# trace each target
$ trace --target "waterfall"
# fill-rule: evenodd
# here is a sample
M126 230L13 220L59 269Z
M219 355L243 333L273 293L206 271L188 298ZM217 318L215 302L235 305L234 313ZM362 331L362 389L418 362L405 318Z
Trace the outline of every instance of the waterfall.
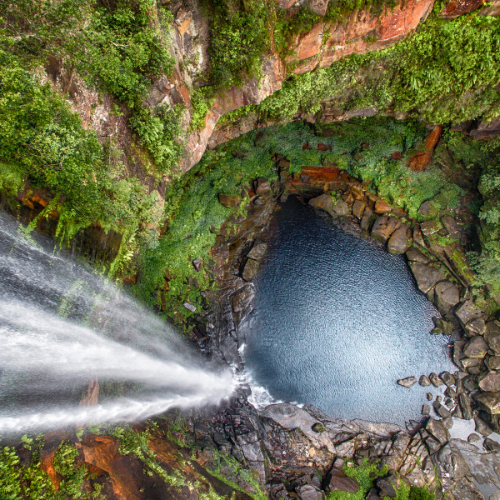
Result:
M232 394L235 384L231 372L226 368L211 366L197 355L172 327L144 308L128 294L84 265L73 260L71 256L56 252L49 241L38 235L35 241L27 241L16 222L3 213L0 217L0 434L52 429L75 425L141 420L175 407L191 407L218 403ZM91 382L102 389L98 404L86 404L81 400Z

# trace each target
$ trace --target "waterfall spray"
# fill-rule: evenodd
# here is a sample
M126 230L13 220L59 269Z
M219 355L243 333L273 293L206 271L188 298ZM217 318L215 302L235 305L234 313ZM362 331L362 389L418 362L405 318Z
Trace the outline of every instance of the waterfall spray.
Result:
M80 424L140 420L176 407L190 407L218 403L232 394L235 384L229 370L210 367L186 345L173 329L137 303L133 298L80 264L27 241L17 231L17 222L1 215L0 226L0 433L21 433L31 430L48 429ZM96 379L109 390L100 405L79 406L80 396L90 381Z

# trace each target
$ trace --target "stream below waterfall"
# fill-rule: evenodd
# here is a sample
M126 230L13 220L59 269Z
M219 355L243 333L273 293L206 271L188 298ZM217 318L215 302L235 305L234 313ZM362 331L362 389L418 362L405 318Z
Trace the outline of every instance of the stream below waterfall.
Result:
M313 404L332 417L398 423L421 418L421 406L426 403L426 392L441 393L437 388L415 385L410 389L397 385L396 380L408 376L455 370L447 349L448 337L430 335L433 325L432 317L440 314L418 289L403 256L392 255L375 244L343 231L334 224L330 216L300 203L296 197L291 197L276 213L267 256L256 279L255 315L246 328L245 363L256 392L262 387L276 400Z

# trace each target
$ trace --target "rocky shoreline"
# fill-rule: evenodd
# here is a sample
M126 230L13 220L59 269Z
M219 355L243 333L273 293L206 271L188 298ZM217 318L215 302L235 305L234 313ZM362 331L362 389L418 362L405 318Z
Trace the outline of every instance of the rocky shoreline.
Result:
M357 491L360 487L343 473L344 464L358 466L377 459L388 467L386 477L379 479L366 498L373 500L386 496L393 498L402 481L409 486L424 487L440 498L473 499L486 498L477 486L491 484L500 486L495 472L497 443L486 436L500 429L498 421L498 394L496 364L496 350L500 329L496 321L475 305L469 288L470 277L466 269L456 265L458 255L465 261L465 246L470 235L463 228L467 213L458 210L455 218L443 217L441 226L434 221L419 223L397 208L393 208L345 172L335 168L306 168L299 174L288 174L287 160L277 156L275 160L280 172L280 182L270 186L265 178L256 179L248 191L251 200L247 219L235 221L239 229L230 235L223 226L212 255L217 264L214 269L221 291L210 298L211 310L203 319L216 334L208 333L209 352L215 349L226 362L240 370L244 365L239 349L245 340L241 338L240 325L252 314L255 291L252 281L267 248L266 241L270 231L270 221L278 200L285 201L288 194L298 194L305 203L327 212L341 228L384 246L393 254L405 254L418 287L437 308L443 317L436 318L433 333L450 335L453 341L453 359L458 369L453 375L448 372L420 376L419 384L445 388L444 393L431 404L435 417L427 417L431 412L430 404L423 404L423 421L409 421L406 430L394 425L332 419L310 405L302 408L286 403L272 405L259 412L245 402L249 390L243 387L238 402L219 429L225 440L223 446L211 435L220 450L238 457L242 463L257 471L271 498L297 498L319 500L332 491ZM474 420L476 433L470 434L469 442L449 436L454 419ZM253 424L245 434L233 424L243 418L242 411ZM432 237L436 234L451 240L452 248L436 244ZM409 387L417 382L417 376L413 375L398 383ZM472 443L484 438L484 451ZM236 203L240 200L220 199L225 203ZM319 470L322 478L320 482L313 472Z

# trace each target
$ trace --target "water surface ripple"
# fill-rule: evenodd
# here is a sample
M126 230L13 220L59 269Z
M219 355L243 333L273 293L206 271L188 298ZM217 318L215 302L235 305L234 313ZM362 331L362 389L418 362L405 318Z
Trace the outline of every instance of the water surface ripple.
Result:
M256 317L247 333L246 365L255 382L265 387L275 399L313 404L333 417L402 423L419 417L428 389L417 386L407 389L397 385L395 380L408 376L454 369L447 353L447 337L430 335L436 310L418 290L404 257L392 255L371 243L349 234L336 227L328 216L303 205L293 197L277 213L274 222L275 228L266 259L256 279Z

